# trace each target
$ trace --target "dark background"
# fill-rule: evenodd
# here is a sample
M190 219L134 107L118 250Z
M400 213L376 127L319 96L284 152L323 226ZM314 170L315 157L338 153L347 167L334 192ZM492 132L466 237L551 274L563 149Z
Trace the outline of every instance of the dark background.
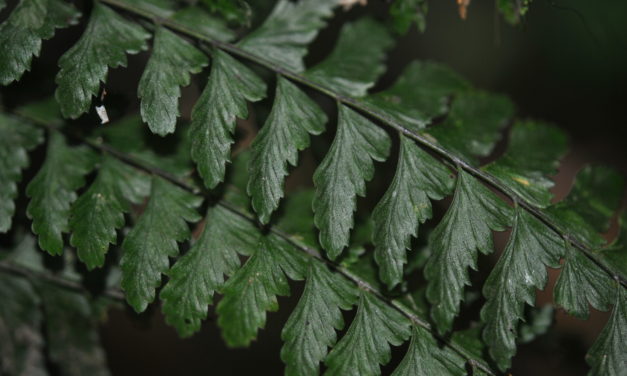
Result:
M523 23L513 28L496 14L494 2L474 0L469 7L467 20L460 20L454 0L430 0L426 33L420 34L414 29L400 40L388 60L389 69L377 85L379 89L388 86L408 62L414 59L428 59L448 64L470 80L476 87L509 95L516 104L519 117L548 120L565 129L571 138L571 152L565 159L557 176L556 197L561 198L567 193L574 175L584 162L605 163L626 172L625 132L625 90L627 86L627 2L623 0L574 0L558 2L535 0ZM137 317L130 310L112 309L101 333L113 375L217 374L221 375L280 374L283 368L279 355L281 343L280 330L300 293L301 285L293 284L292 298L279 298L281 312L269 314L266 327L249 349L227 349L213 320L206 321L202 330L190 339L180 340L174 329L165 325L157 306ZM531 344L520 346L512 372L517 375L585 375L584 354L606 321L608 314L594 312L589 322L577 321L558 311L556 316L557 324L547 335ZM42 55L22 82L3 90L3 102L7 106L50 95L55 88L51 78L58 58L76 39L81 25L58 33L55 39L44 44ZM385 16L387 5L382 1L370 0L368 6L339 14L313 44L307 60L311 63L318 61L331 49L341 24L362 14ZM129 68L111 71L107 88L112 94L134 92L147 55L143 54L129 59ZM183 115L187 115L198 93L198 85L185 89L181 104ZM539 304L550 301L551 291L538 294ZM402 356L404 348L394 350L394 362ZM551 287L557 274L551 273ZM32 86L41 88L33 95ZM135 101L130 107L138 107Z

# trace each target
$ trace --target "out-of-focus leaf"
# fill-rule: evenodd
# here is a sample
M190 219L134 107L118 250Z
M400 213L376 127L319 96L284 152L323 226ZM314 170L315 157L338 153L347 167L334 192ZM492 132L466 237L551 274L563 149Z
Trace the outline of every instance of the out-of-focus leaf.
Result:
M385 70L383 62L386 51L393 45L393 40L383 26L369 18L364 18L353 23L344 24L335 48L325 60L305 72L307 78L333 90L337 93L349 96L358 97L364 96L370 87L374 85L377 79Z
M68 27L77 23L80 13L71 5L61 0L21 0L8 19L0 25L0 85L7 85L14 81L18 81L25 71L29 70L33 57L38 57L41 50L42 41L54 37L55 29Z
M95 153L86 146L69 146L63 136L55 131L51 131L49 138L45 162L36 175L27 186L26 193L30 200L27 209L27 216L32 219L32 230L38 237L40 247L52 255L61 255L64 245L62 234L69 231L70 206L77 198L76 191L85 184L85 177L92 169L97 159Z
M448 100L451 95L468 90L471 85L451 69L443 65L432 62L426 62L414 61L408 65L396 81L393 86L388 89L369 95L362 100L366 106L386 116L402 125L415 130L424 128L433 118L444 114L449 109Z
M566 136L559 129L543 123L527 121L516 123L511 130L507 151L499 159L485 167L485 170L497 178L528 202L538 207L546 207L550 205L553 196L549 191L554 185L553 181L546 176L554 175L559 164L559 160L566 152Z
M449 151L471 163L477 164L477 158L489 156L500 137L501 131L507 124L513 113L513 105L506 97L477 91L467 91L455 96L450 112L444 122L428 129L428 133Z
M316 36L319 30L326 24L325 19L331 15L334 7L338 5L338 0L302 0L298 2L294 2L287 0L278 0L272 12L260 27L241 40L237 45L241 48L280 66L297 73L304 70L303 58L307 52L307 46Z
M616 171L610 168L601 166L585 166L577 175L573 186L569 194L565 199L550 207L546 210L552 220L556 222L572 236L593 248L600 248L606 241L599 233L608 231L611 223L611 219L618 208L624 192L624 178Z
M390 8L389 12L393 22L393 26L396 32L400 34L405 34L414 22L420 32L424 32L426 28L426 17L428 10L428 2L425 0L395 0Z
M196 32L200 32L205 35L227 43L235 38L235 33L227 27L225 23L221 18L217 18L210 15L201 8L196 6L188 6L176 12L171 18L174 21L188 29Z
M22 170L29 166L29 162L28 151L34 148L44 140L43 133L40 129L20 119L0 113L0 233L6 232L12 227L12 220L15 210L15 206L14 201L18 194L17 183L21 180L22 174Z
M2 374L43 376L47 375L44 351L44 339L40 331L42 323L42 315L39 307L41 302L39 296L27 280L4 273L0 273L0 322L0 370Z

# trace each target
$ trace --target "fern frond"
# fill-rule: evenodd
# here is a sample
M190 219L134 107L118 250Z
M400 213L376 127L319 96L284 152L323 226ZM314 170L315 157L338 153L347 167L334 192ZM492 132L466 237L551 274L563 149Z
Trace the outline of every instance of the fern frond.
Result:
M338 129L329 151L317 169L313 178L316 189L313 205L315 216L315 224L320 230L320 243L331 259L335 259L349 243L350 230L353 226L353 213L356 209L356 196L365 196L365 182L371 180L374 174L374 161L382 162L388 157L391 142L388 135L369 120L345 106L339 105Z
M492 231L504 231L511 223L513 210L492 192L463 170L459 170L453 202L442 220L433 231L429 240L433 253L425 267L424 272L428 282L427 297L432 305L431 314L441 334L451 329L453 320L459 311L459 304L462 299L465 286L470 284L468 268L477 269L478 251L484 254L493 252Z
M38 57L41 50L42 40L47 40L54 36L56 29L64 28L77 23L80 13L71 5L59 0L25 0L20 2L7 19L0 27L0 85L7 85L14 81L18 81L25 71L29 70L33 57Z
M99 2L95 2L90 17L89 23L80 40L59 59L60 70L56 77L57 89L55 95L65 117L75 118L88 111L93 96L97 95L101 84L106 81L107 72L109 67L127 66L126 54L135 54L148 48L146 41L150 36L147 32L137 25L124 19L114 11Z
M153 177L151 185L150 198L144 211L133 228L126 236L122 245L123 253L120 263L122 270L122 278L121 285L125 292L128 303L138 312L143 312L155 296L155 290L161 283L161 274L166 273L169 268L169 257L176 257L179 253L178 242L188 240L191 235L187 222L196 222L201 218L195 210L202 202L202 198L195 196L165 180L158 177Z
M403 275L403 267L407 260L406 253L411 247L411 237L418 237L418 229L419 223L423 223L432 216L430 199L439 200L451 193L453 189L454 179L450 172L446 167L420 148L411 140L401 135L400 149L396 173L388 189L373 211L372 216L374 224L374 230L372 240L375 246L374 257L379 266L381 280L391 287L401 282Z
M212 302L212 298L215 291L223 287L226 276L231 276L240 266L239 255L249 256L253 254L259 235L257 230L249 221L221 206L217 206L209 209L206 216L203 232L186 254L179 258L167 273L169 280L159 295L163 303L162 309L166 317L166 322L176 327L181 336L189 336L200 329L201 320L205 319L207 315L207 308Z
M17 118L0 113L0 233L6 232L11 228L15 207L14 201L18 194L17 183L21 180L22 170L26 168L29 164L29 158L27 152L43 142L43 132L34 126Z
M348 281L332 273L323 265L315 261L310 261L306 278L306 285L298 304L290 316L282 331L282 337L285 343L281 351L281 357L286 364L286 375L314 375L319 374L319 363L325 359L329 347L333 347L337 340L336 330L343 330L344 322L340 309L347 310L351 309L358 296L355 287L350 285Z
M287 277L293 280L302 280L305 274L306 262L303 255L296 252L287 243L269 236L261 237L254 253L246 262L226 283L222 291L224 297L217 306L218 324L222 329L222 334L227 344L231 346L247 346L256 336L257 330L265 325L266 317L266 311L278 311L277 296L288 296L290 292Z
M564 242L557 234L522 209L516 207L512 231L508 243L499 260L483 286L483 293L487 301L480 313L482 320L486 325L483 332L483 337L490 348L490 353L502 370L509 368L511 358L516 350L516 338L518 321L523 319L524 305L535 306L535 289L544 289L547 281L546 267L558 268L560 259L564 254Z
M393 308L388 306L368 293L361 291L357 313L346 334L332 349L325 361L328 368L326 374L331 375L374 375L380 373L379 366L386 364L390 361L391 357L390 345L399 346L411 335L410 321Z
M159 27L155 34L152 54L143 73L138 86L138 96L141 100L141 111L142 119L148 124L151 131L162 136L175 131L176 119L179 115L178 106L178 100L180 96L180 87L189 85L190 79L190 74L199 73L208 63L207 57L190 43L163 27Z
M213 55L211 72L208 83L193 109L190 133L192 139L191 152L192 159L197 163L199 173L208 188L213 188L224 179L225 165L229 158L236 118L244 119L248 118L247 100L252 102L261 100L266 94L266 84L252 71L224 52L217 50Z
M625 371L625 364L627 361L627 354L625 354L625 344L627 336L627 298L623 287L618 285L614 294L615 295L614 306L611 316L606 325L594 344L591 348L586 357L587 362L593 367L589 374L594 376L607 375L622 375Z
M286 341L281 355L290 374L317 374L323 361L329 374L378 374L391 357L390 346L399 346L412 336L408 352L396 374L463 374L465 366L493 375L478 348L456 334L437 343L434 332L448 333L459 311L470 268L477 269L478 251L485 254L493 251L492 232L513 227L509 242L482 289L487 301L482 311L483 339L500 370L506 370L516 349L517 335L525 304L534 305L534 292L546 284L546 267L557 267L561 256L566 260L555 291L555 301L577 316L588 315L588 303L605 310L616 300L612 318L589 355L594 374L620 372L625 283L614 260L599 233L607 230L623 193L622 177L610 169L588 168L581 172L568 199L551 206L550 180L565 149L565 137L547 125L533 122L514 123L505 155L483 168L479 160L492 154L505 126L512 122L513 106L505 97L477 91L455 73L434 63L412 63L389 90L367 94L384 70L382 60L392 41L384 27L368 19L345 25L334 51L318 65L306 70L303 60L309 46L337 4L336 0L279 1L264 24L232 45L235 35L220 21L197 24L213 18L192 7L177 12L171 1L96 1L83 37L61 59L56 96L64 116L74 118L87 111L111 67L126 65L126 55L146 49L149 35L135 19L125 19L118 10L158 22L151 57L140 82L141 113L152 131L162 136L175 131L180 91L208 62L205 51L211 56L210 78L192 113L189 137L182 136L176 151L167 158L146 148L140 120L133 118L85 137L79 131L75 139L103 152L92 184L75 200L97 158L84 146L68 146L62 138L73 130L51 130L47 156L41 170L26 191L32 198L28 211L42 248L53 254L61 254L64 232L72 231L70 241L89 268L101 266L118 230L125 225L124 213L135 203L139 216L123 239L122 284L129 304L140 313L153 301L165 273L170 278L160 295L166 320L185 337L198 330L216 291L224 295L216 307L225 340L230 346L247 346L265 325L267 312L278 310L277 296L290 295L290 280L305 280L305 292L281 334ZM301 193L295 200L285 200L284 212L297 202L299 213L280 213L273 224L270 217L278 210L289 165L297 165L298 152L308 148L311 135L321 134L328 116L298 86L302 84L337 101L338 123L334 141L314 173L315 194ZM421 223L432 216L430 199L443 199L454 188L450 165L456 169L456 186L452 204L429 238L431 253L424 269L433 327L418 311L403 304L412 301L403 280L408 251ZM226 179L237 119L248 118L250 104L266 97L264 77L238 59L254 61L278 75L273 108L253 145L243 171L233 173L234 188L214 189ZM383 126L400 133L400 150L396 175L374 212L374 254L359 241L351 240L357 197L366 196L366 184L375 174L375 164L388 158L392 143ZM27 130L28 140L13 137L7 147L15 155L0 154L1 162L10 164L0 190L9 200L0 213L0 224L8 228L21 169L27 167L26 151L35 147L41 136ZM180 258L178 245L191 239L189 224L200 220L197 209L206 197L210 200L202 234ZM352 309L358 297L357 312L345 335L338 340L336 331L344 327L341 309ZM46 17L34 17L41 9L33 7L22 24L34 29L46 26ZM191 175L190 155L206 188L198 186ZM40 121L53 128L61 127L49 112ZM391 288L400 284L401 298L385 290L378 277ZM147 204L141 205L148 187L145 171L153 175ZM513 210L491 187L506 196L515 205ZM314 216L301 208L313 201ZM0 132L18 134L14 124ZM60 362L67 354L57 353L52 360ZM338 258L347 246L351 250L345 258ZM197 39L198 48L184 38ZM48 37L33 31L34 39ZM252 214L245 192L252 198ZM540 149L528 152L531 142ZM0 40L7 32L0 26ZM318 242L313 224L320 230Z
M106 254L109 248L109 244L115 244L117 237L116 230L120 229L125 223L124 213L128 212L131 204L139 205L150 191L150 178L109 155L103 155L97 178L90 186L76 201L71 209L69 225L71 233L70 244L76 248L79 259L86 264L89 269L103 266Z
M96 161L96 156L90 149L84 146L73 147L68 145L63 135L57 132L51 131L49 138L45 162L37 174L26 187L26 195L31 198L27 208L27 214L32 220L32 231L38 235L39 244L42 249L53 255L58 255L62 253L64 245L62 234L69 231L70 206L77 198L76 190L85 185L85 177L92 169Z

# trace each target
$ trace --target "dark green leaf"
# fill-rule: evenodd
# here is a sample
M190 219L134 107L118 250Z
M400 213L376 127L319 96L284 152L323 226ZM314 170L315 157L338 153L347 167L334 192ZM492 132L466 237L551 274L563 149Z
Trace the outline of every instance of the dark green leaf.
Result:
M134 7L147 11L156 16L160 18L165 19L169 17L174 13L174 9L176 6L176 0L134 0L130 1L126 0L131 3L132 3Z
M336 45L333 51L323 62L308 70L304 75L310 79L340 94L357 97L364 96L375 83L377 79L385 70L383 63L385 52L393 45L393 40L382 25L366 17L353 23L347 23L343 27Z
M313 212L311 206L315 191L312 189L307 189L288 194L282 205L282 211L275 226L289 235L294 240L300 242L309 247L318 248L317 235L313 218Z
M258 329L265 327L266 311L274 312L278 310L277 296L287 296L290 292L287 277L300 280L304 278L307 262L304 255L300 254L289 245L275 238L262 236L255 252L246 262L226 283L223 289L223 298L218 305L217 310L219 316L218 324L222 329L223 336L228 346L248 346L252 340L256 337Z
M224 21L220 18L213 17L199 7L195 6L188 6L176 12L171 18L174 21L188 29L196 32L200 32L204 35L221 41L228 42L235 38L235 33L227 27Z
M200 329L201 321L207 317L207 306L211 304L214 291L220 289L224 285L225 275L230 276L240 267L239 255L249 255L253 253L259 236L259 232L253 223L225 208L220 206L216 206L209 209L205 218L204 230L198 239L187 253L181 257L167 273L169 280L161 292L160 297L163 303L162 308L167 323L175 326L181 336L186 337L191 335Z
M473 357L482 358L485 350L486 346L482 338L482 332L483 326L476 322L472 322L470 327L463 330L453 331L450 342L457 345L466 353Z
M47 375L44 351L44 339L40 331L42 323L42 315L39 308L40 298L27 280L4 273L0 273L0 322L0 370L1 374L18 375L27 375L42 376Z
M483 286L483 294L486 298L486 302L481 311L481 318L485 325L483 333L484 341L488 344L491 356L503 372L510 366L512 357L516 351L516 341L518 322L524 318L524 303L531 306L535 304L535 289L544 289L547 281L546 267L559 268L559 260L563 256L565 248L563 239L544 224L523 209L517 206L512 232L508 243L502 255Z
M356 315L347 332L333 348L324 362L328 367L326 375L380 375L380 366L388 363L391 358L391 352L390 345L399 346L411 335L410 321L399 312L368 292L362 291L360 295L358 310Z
M538 337L546 334L553 324L553 318L555 311L554 307L550 304L547 304L542 307L529 310L530 311L526 316L525 322L521 323L518 329L519 343L524 344L532 342Z
M125 223L124 214L130 210L130 204L140 204L150 191L150 180L148 176L139 171L108 155L104 155L98 175L87 191L80 196L72 207L69 224L72 235L70 239L70 244L76 247L79 259L85 263L89 269L102 266L110 244L115 244L117 237L116 230L120 229Z
M498 0L497 5L499 10L503 15L506 20L511 24L515 24L519 23L521 19L526 13L532 0Z
M468 267L477 269L478 250L486 255L494 250L491 230L502 231L511 223L512 211L504 202L475 178L460 169L458 173L457 184L453 201L444 217L431 234L430 245L433 253L426 265L424 272L428 281L427 296L432 305L431 314L440 332L444 333L450 329L454 318L459 311L459 304L463 297L464 286L470 284Z
M209 9L213 13L219 13L222 18L233 23L244 26L249 25L252 12L248 3L242 0L201 0Z
M286 364L285 375L319 375L319 363L326 357L328 348L333 346L337 340L336 330L343 330L344 322L340 309L349 310L357 299L357 293L354 287L345 279L331 272L319 261L311 260L303 293L298 304L290 316L282 331L282 337L285 343L281 351L281 358Z
M401 362L392 374L394 376L420 376L443 375L459 376L466 375L464 359L457 354L447 349L440 349L437 343L431 334L425 329L414 326L412 332L412 337L411 342L406 354Z
M387 134L380 128L361 115L345 106L340 104L337 133L329 151L317 169L313 178L316 189L313 205L315 215L314 219L316 225L320 230L320 242L330 258L334 260L349 243L350 230L353 226L353 213L356 208L356 202L357 196L365 196L366 186L365 182L371 180L374 174L374 166L373 161L384 161L388 156L391 142Z
M143 312L155 296L155 290L161 283L161 274L166 272L169 267L169 257L175 257L179 254L178 243L188 239L191 235L187 222L195 222L201 219L195 209L201 204L202 198L194 195L158 177L153 177L150 198L144 211L135 225L126 236L122 245L124 252L120 261L123 272L121 286L125 290L127 302L138 312Z
M615 274L623 278L623 280L627 280L627 212L624 212L620 218L620 232L617 238L607 247L599 251L598 255L599 255L603 263Z
M444 122L428 129L429 134L435 138L441 145L459 157L473 164L477 164L477 157L485 157L490 154L499 138L502 128L506 126L513 112L513 105L506 97L475 91L467 91L457 95L452 105L451 110Z
M189 154L189 145L191 141L187 135L182 129L174 135L170 135L164 138L154 135L144 126L138 113L123 118L104 127L100 127L95 130L94 142L99 143L103 142L112 147L117 151L125 153L142 164L162 170L181 178L188 178L193 170L192 163Z
M43 142L43 132L32 125L17 118L8 116L0 113L0 233L6 232L11 228L13 215L15 211L14 199L18 196L17 184L21 179L22 171L30 164L27 152Z
M614 214L618 208L624 192L624 178L616 171L610 168L602 166L586 166L577 175L573 186L568 196L563 200L547 209L549 216L571 235L589 246L596 248L605 244L605 239L598 233L608 231Z
M389 12L392 19L395 31L400 34L405 34L414 22L420 32L424 32L426 28L426 17L428 9L428 4L426 0L395 0L390 8Z
M100 376L109 375L106 363L106 356L100 342L98 330L98 319L88 299L82 294L44 283L39 283L39 289L43 303L48 353L50 359L60 370L64 375L73 376L89 375Z
M232 136L235 127L236 117L244 119L248 117L247 101L257 101L265 97L266 85L258 76L245 66L224 52L217 50L214 54L209 81L192 112L192 120L190 132L192 141L191 150L192 159L198 163L197 168L207 187L213 188L224 179L225 165L230 155L230 148L233 141Z
M559 276L554 289L554 299L556 304L562 307L570 314L581 319L587 319L589 314L589 304L600 311L607 311L612 301L612 280L610 276L584 254L579 250L575 249L568 243L567 251L563 268Z
M516 123L511 130L508 147L504 155L486 167L486 171L493 175L519 195L527 202L539 207L546 207L550 205L553 196L549 191L554 185L553 181L546 176L554 175L559 164L559 160L566 152L566 137L560 130L547 124L537 122L527 121Z
M616 288L614 308L608 322L594 344L589 351L586 357L587 362L593 367L588 374L592 376L614 376L625 375L627 360L627 355L626 351L627 345L627 296L625 292L625 288L619 284Z
M396 173L388 189L374 210L372 216L374 223L373 242L375 246L375 259L379 267L380 277L390 288L401 282L403 275L403 266L407 261L406 250L410 250L412 237L417 237L419 223L423 223L432 216L432 212L430 199L438 200L451 193L454 182L454 178L448 169L441 163L417 146L413 140L401 135L401 143Z
M32 121L39 124L43 124L48 126L61 127L65 124L61 114L59 106L54 97L48 97L42 100L28 103L19 107L15 111L15 113Z
M465 91L470 88L469 83L451 69L443 65L431 62L412 61L405 69L391 88L367 96L363 100L367 106L401 124L415 130L423 128L435 117L442 115L448 110L447 98L453 94Z
M316 37L318 30L325 26L325 19L332 15L333 8L338 5L338 0L302 0L296 3L288 0L278 0L272 12L260 27L248 35L237 44L240 48L261 57L277 65L297 73L304 70L303 58L306 54L308 44Z
M60 0L21 0L7 20L0 25L0 85L6 85L20 79L24 72L30 68L32 58L39 56L42 41L52 38L57 28L64 28L77 23L80 13L72 5Z
M240 151L233 159L233 163L227 166L226 177L226 183L223 197L225 201L233 205L241 212L253 217L254 214L250 207L250 201L249 197L246 193L246 189L249 173L249 162L252 154L250 148L247 148Z
M206 56L192 45L172 32L163 27L159 27L155 35L152 54L143 73L138 86L138 96L141 100L141 112L142 118L149 126L152 132L164 136L169 133L173 133L176 125L176 119L179 115L178 100L181 94L180 87L190 85L190 74L198 73L209 63Z
M126 54L134 54L147 49L146 41L150 35L138 25L125 19L99 2L95 2L92 11L88 25L80 40L59 59L60 70L56 77L58 87L55 94L57 100L65 117L76 118L88 110L93 96L98 94L100 83L106 81L107 72L109 67L127 66Z
M96 155L88 148L84 146L70 147L60 133L52 131L49 138L46 156L44 163L37 174L26 187L26 195L31 198L27 208L27 216L32 219L32 231L39 236L39 246L52 255L61 255L64 245L62 234L69 231L68 221L70 214L70 207L77 197L76 191L85 184L85 177L92 169L96 161Z
M278 206L283 194L284 180L288 173L288 163L295 167L298 162L298 152L308 147L310 142L309 134L317 135L323 132L327 117L317 104L293 84L279 75L274 105L268 118L252 144L252 153L249 165L249 176L247 191L251 197L252 205L262 223L268 223L272 213Z

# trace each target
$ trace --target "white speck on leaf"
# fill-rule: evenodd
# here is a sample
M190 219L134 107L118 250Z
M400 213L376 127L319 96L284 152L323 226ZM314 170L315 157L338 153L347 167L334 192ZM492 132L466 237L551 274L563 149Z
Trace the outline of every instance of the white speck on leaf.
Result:
M109 122L108 114L104 105L100 105L102 106L96 106L96 111L101 120L101 124L105 124Z

